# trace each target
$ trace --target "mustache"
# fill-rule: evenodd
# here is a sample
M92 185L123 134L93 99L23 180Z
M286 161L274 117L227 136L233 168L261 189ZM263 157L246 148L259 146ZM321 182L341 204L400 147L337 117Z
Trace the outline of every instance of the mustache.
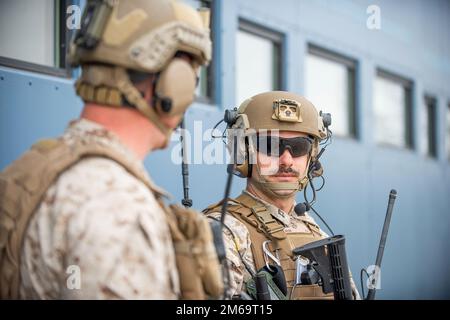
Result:
M287 174L296 175L294 176L299 177L301 173L295 170L291 167L280 167L276 174L275 175L283 174Z

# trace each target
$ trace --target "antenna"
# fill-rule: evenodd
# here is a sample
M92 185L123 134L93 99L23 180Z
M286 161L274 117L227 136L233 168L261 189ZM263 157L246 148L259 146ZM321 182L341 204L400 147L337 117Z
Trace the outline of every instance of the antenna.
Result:
M373 276L377 269L381 268L381 264L388 233L390 223L394 204L397 196L397 191L393 189L390 191L387 210L381 236L379 245L376 259L375 266L376 267L372 273ZM376 291L377 289L373 288L368 290L368 294L366 300L374 300ZM377 278L375 278L372 284L376 287Z
M182 176L183 190L184 196L182 200L181 201L182 205L186 207L192 207L193 201L189 197L189 172L188 165L186 157L186 148L187 146L185 136L185 121L184 116L180 124L181 133L180 136L180 141L182 145L181 151L182 161L181 165L182 167Z

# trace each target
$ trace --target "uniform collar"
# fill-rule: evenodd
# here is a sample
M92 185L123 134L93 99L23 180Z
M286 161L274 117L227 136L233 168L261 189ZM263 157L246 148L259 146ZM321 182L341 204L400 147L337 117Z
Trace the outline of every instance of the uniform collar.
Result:
M271 215L282 223L286 226L288 226L290 221L290 216L292 215L293 211L289 213L285 213L285 212L274 205L263 200L258 197L257 197L246 190L242 191L255 200L263 204L268 210ZM294 205L295 207L295 202Z
M255 196L246 190L242 191L255 200L263 204L268 210L271 215L275 218L281 222L286 226L289 224L291 218L301 221L310 223L318 226L314 219L310 216L308 212L305 212L302 216L298 216L293 209L288 213L285 212L274 205L260 198ZM294 208L296 204L295 200L293 208Z

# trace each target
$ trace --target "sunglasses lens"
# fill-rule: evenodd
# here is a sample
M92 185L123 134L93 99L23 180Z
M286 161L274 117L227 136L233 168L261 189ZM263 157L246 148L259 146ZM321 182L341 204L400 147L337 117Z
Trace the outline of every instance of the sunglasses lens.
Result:
M257 151L266 155L271 156L279 156L284 153L285 150L288 149L293 157L300 157L306 155L311 151L312 145L312 140L306 137L284 138L280 138L276 136L258 136L256 140L256 145Z
M311 150L312 145L312 141L308 138L304 137L300 137L296 138L284 139L285 148L289 148L293 157L300 157L308 154Z
M278 153L280 142L279 138L275 136L269 136L263 135L265 136L257 136L256 139L256 147L257 151L268 156L278 156L277 151Z

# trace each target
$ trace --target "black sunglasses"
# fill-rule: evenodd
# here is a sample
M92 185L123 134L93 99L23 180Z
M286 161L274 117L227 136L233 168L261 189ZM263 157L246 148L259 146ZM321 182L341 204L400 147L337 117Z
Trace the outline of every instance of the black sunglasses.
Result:
M263 135L265 136L256 136L256 147L257 151L269 156L276 156L278 157L282 155L287 148L293 157L300 157L309 154L312 148L313 141L311 138L307 137L282 138L278 136Z

